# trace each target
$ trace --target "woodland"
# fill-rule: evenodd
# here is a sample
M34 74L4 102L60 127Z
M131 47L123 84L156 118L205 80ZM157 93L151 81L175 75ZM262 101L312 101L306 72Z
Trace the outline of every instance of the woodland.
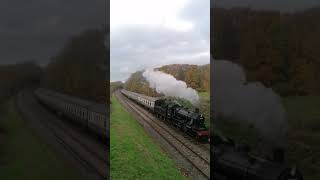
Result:
M320 79L320 26L319 22L320 16L320 7L310 9L303 11L289 13L267 10L254 10L247 8L239 8L225 9L216 7L211 10L211 30L212 34L211 41L211 53L214 59L222 59L229 60L241 65L245 69L247 77L249 81L261 81L265 86L273 88L276 92L282 96L311 95L320 95L320 84L318 83Z

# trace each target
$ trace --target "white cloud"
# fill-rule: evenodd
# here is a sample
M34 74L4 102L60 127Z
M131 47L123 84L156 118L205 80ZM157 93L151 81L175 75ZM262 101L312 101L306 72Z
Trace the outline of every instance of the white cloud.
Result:
M184 20L178 17L178 13L186 6L189 0L127 0L111 0L110 3L111 7L110 12L110 21L111 31L128 25L138 25L161 26L178 30L185 31L190 30L193 26L192 22Z
M157 67L167 64L206 64L210 62L209 47L210 4L210 0L161 0L163 1L155 0L111 0L111 34L110 39L111 45L110 49L111 63L111 81L119 80L123 81L129 77L131 73L148 68Z

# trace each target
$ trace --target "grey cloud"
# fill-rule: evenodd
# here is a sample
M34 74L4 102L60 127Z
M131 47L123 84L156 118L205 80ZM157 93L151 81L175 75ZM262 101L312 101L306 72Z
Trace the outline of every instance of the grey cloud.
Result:
M115 36L111 35L111 80L125 80L122 78L127 78L130 74L137 70L141 70L148 67L157 67L165 64L180 63L202 64L209 63L209 55L205 56L197 56L197 54L204 54L209 51L209 46L207 41L190 36L192 34L185 32L186 33L171 31L167 29L138 27L128 27L125 31L119 32ZM123 67L127 67L132 71L124 72L117 71Z
M107 23L109 6L108 8L106 0L93 0L89 1L79 0L39 0L27 1L19 0L13 1L5 0L0 2L0 21L2 22L0 26L0 64L18 62L33 58L39 60L39 63L43 64L47 63L50 57L54 56L58 49L62 48L66 40L71 36L79 33L87 29L102 27L102 25Z
M132 73L138 70L141 70L152 67L158 67L167 64L172 64L176 63L183 64L206 64L210 62L209 50L209 27L209 20L210 16L209 5L209 0L201 2L194 0L180 12L181 18L194 22L194 27L191 31L181 32L159 27L139 26L129 26L123 27L115 32L111 32L111 37L110 41L111 45L110 49L111 65L111 75L110 77L111 81L126 80L130 75ZM120 69L127 69L127 71L120 71Z
M194 34L198 33L201 36L209 39L210 33L210 27L209 29L210 23L210 0L203 0L197 1L193 0L185 7L181 13L181 17L185 19L190 20L194 22L197 28L194 33Z

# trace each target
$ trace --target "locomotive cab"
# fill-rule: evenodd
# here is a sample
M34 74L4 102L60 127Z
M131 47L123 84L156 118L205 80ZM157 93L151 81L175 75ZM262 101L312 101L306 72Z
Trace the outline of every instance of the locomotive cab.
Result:
M197 112L193 113L191 120L192 118L192 131L195 133L196 137L202 140L206 141L209 137L208 129L205 125L204 123L205 119L202 114L196 113Z

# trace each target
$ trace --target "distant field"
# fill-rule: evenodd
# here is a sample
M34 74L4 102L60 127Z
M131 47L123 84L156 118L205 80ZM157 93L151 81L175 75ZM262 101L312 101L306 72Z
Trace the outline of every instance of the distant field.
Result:
M168 158L166 154L159 148L145 132L143 128L119 103L113 95L111 106L111 118L110 141L110 153L111 175L111 179L153 179L157 180L168 179L187 179L179 171L172 160Z
M199 96L202 97L209 97L210 96L210 92L204 91L202 92L198 92Z
M0 116L0 127L4 130L5 134L0 134L0 136L4 136L6 138L0 138L0 177L1 180L22 180L20 179L31 180L41 179L52 180L62 179L75 180L80 178L72 167L67 167L61 158L56 155L48 146L39 139L33 135L31 131L26 126L23 120L16 113L13 101L11 101L1 105Z
M201 114L202 112L206 120L205 122L208 128L209 126L210 128L210 93L208 92L200 92L199 95L200 99L200 103L199 107Z

